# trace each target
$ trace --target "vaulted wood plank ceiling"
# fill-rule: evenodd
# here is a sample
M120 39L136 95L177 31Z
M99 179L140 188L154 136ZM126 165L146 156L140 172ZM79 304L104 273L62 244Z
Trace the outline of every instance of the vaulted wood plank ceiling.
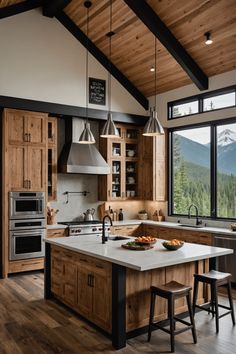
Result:
M146 1L169 29L191 57L208 77L235 69L236 65L236 0L148 0ZM148 97L154 94L154 73L149 70L154 64L154 36L123 0L113 0L113 9L112 28L115 34L112 38L112 52L111 61L131 82L144 96ZM190 78L162 44L158 40L157 45L157 93L163 92L192 83ZM106 34L109 30L109 0L92 0L90 11L89 39L109 58L109 44ZM87 11L84 5L84 0L72 0L64 9L64 13L86 34L86 15ZM212 33L213 45L206 46L204 42L204 34L207 30ZM0 8L20 3L20 0L0 0Z
M236 0L167 0L163 1L149 0L147 2L171 31L176 38L205 73L209 76L236 69ZM147 97L154 94L154 75L149 69L154 63L154 36L126 4L123 0L113 0L113 30L115 34L112 38L112 55L111 60L128 79ZM164 92L191 83L190 78L159 41L157 47L157 80L157 92ZM93 5L90 10L90 22L89 37L94 43L105 55L109 56L107 32L109 31L109 0L92 0ZM84 0L72 0L70 4L63 10L82 31L86 32L86 10L83 5ZM204 42L204 34L207 30L211 32L214 43L207 47Z

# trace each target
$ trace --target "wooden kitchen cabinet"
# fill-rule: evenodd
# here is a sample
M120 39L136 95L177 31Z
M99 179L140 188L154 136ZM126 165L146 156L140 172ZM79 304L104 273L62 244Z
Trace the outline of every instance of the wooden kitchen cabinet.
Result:
M47 159L47 187L48 201L56 201L57 197L57 118L53 117L48 117L48 138Z
M7 178L6 180L8 184L9 191L45 191L46 181L46 177L45 173L46 169L46 152L45 148L41 147L31 146L26 146L8 145L6 148L6 170Z
M120 226L113 226L110 228L111 232L111 234L115 235L132 236L137 237L142 235L143 230L143 226L141 225L127 225L123 226L124 225Z
M161 136L154 137L140 136L140 144L141 150L140 157L140 161L139 178L140 182L139 187L140 189L139 194L142 199L146 200L165 201L167 197L166 188L166 170L167 166L166 159L166 135L159 135Z
M4 122L4 148L5 154L4 158L5 166L5 174L6 188L10 191L45 191L46 187L46 125L47 115L35 112L22 111L18 110L5 109L3 114Z
M139 139L141 131L140 127L124 125L116 125L119 132L120 138L110 139L100 139L100 151L101 153L108 163L111 169L111 173L106 176L99 176L99 183L98 196L99 200L130 200L139 198L139 156L140 154Z
M198 231L193 231L180 228L173 228L163 227L152 225L146 225L148 224L144 225L144 229L145 235L151 236L159 238L166 240L171 240L175 238L178 239L182 240L185 242L200 244L207 245L212 245L213 243L213 239L211 233L203 232L196 230Z
M75 311L84 316L92 322L111 334L111 316L112 298L111 294L112 284L112 267L110 263L91 257L60 248L61 247L52 246L51 261L51 289L55 296L65 303L71 305Z
M47 238L63 237L68 236L68 229L66 228L59 228L57 229L47 229Z
M6 138L9 144L18 145L26 144L27 145L45 145L46 141L46 120L47 114L35 112L19 110L9 109L4 109L4 115L7 122Z
M56 248L52 250L51 271L52 281L51 285L53 293L64 300L66 304L74 306L76 305L77 293L76 294L77 288L76 284L77 282L77 271L76 266L74 262L74 258L69 256L66 252Z

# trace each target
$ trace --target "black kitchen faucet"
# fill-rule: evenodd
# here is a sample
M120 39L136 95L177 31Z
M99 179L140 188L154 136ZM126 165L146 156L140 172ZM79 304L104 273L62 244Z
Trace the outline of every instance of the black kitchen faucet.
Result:
M191 204L188 209L188 217L190 220L191 216L191 208L194 207L196 211L196 225L199 225L203 223L201 222L203 221L199 220L199 215L197 206L195 204Z
M105 215L103 218L102 223L102 242L104 245L106 241L105 228L105 220L108 219L109 219L110 223L110 227L111 226L113 225L111 217L109 215Z

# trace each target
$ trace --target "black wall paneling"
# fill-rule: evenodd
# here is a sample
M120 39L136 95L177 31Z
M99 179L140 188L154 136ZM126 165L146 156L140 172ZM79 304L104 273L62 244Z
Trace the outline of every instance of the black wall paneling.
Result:
M40 101L18 98L6 96L0 96L0 107L5 108L9 108L26 110L39 112L43 112L59 116L70 116L78 117L86 119L86 107L80 107ZM126 123L137 125L145 125L148 117L145 116L126 113L112 112L113 118L115 122ZM92 109L88 108L88 118L94 120L105 121L107 118L107 110Z

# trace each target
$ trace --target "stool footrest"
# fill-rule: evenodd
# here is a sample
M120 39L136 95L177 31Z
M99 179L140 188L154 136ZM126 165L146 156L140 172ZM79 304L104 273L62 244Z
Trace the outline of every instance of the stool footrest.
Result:
M184 320L177 317L174 317L175 320L182 323L183 324L188 325L186 326L190 326L192 325L188 322Z
M231 313L233 311L229 310L231 311L228 311L220 315L219 314L219 318L221 318Z

